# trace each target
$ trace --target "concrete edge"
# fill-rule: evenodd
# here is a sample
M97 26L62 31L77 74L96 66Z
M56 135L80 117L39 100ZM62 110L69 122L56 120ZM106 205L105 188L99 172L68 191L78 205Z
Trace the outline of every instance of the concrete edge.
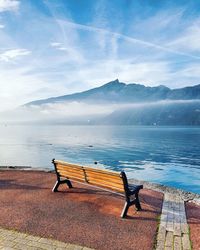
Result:
M184 200L186 202L193 202L198 205L200 205L200 194L195 193L187 191L180 189L167 186L160 184L150 182L141 180L137 180L137 179L132 178L128 180L130 181L129 182L136 184L142 184L144 187L145 188L157 191L164 193L170 193L175 195L179 195L183 201Z

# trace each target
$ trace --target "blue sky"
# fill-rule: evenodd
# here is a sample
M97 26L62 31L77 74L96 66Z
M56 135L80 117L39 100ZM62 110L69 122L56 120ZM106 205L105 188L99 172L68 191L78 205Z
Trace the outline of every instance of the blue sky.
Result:
M132 83L140 83L150 87L162 84L172 88L200 84L200 1L196 0L185 1L159 0L35 0L0 0L0 111L12 108L32 100L67 94L92 88L118 78L121 82Z

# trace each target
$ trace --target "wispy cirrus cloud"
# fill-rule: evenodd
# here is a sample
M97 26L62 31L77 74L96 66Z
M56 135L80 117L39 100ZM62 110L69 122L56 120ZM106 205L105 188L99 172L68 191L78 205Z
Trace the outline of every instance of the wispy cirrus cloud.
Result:
M59 20L59 22L71 27L72 28L79 30L97 33L97 34L100 33L116 39L123 39L125 42L133 44L140 45L146 47L152 48L157 50L162 51L169 53L180 55L193 58L200 59L200 56L197 56L192 54L186 53L177 49L176 47L173 48L168 46L164 46L154 43L141 39L136 38L115 32L114 32L100 28L98 28L91 26L79 24L77 23L64 20Z
M67 50L65 51L69 50L65 47L64 47L62 43L55 42L51 42L53 43L50 43L51 47L52 47L58 50Z
M187 53L194 52L200 52L200 18L198 19L197 19L186 27L181 33L181 34L176 37L175 39L170 42L169 42L168 46L171 47L178 49L176 50L181 50L189 52Z
M30 51L26 49L12 49L5 51L2 53L0 53L0 61L3 61L8 62L13 60L19 57L26 56L31 54L31 51Z
M9 11L18 11L20 3L20 1L14 0L0 0L0 12Z

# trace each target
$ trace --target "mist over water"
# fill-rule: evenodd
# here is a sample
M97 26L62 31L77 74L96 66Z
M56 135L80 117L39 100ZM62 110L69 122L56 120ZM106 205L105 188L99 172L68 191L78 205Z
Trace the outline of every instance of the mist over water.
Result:
M47 103L39 105L24 105L10 111L0 113L0 124L52 124L56 125L60 124L67 125L84 125L88 124L93 125L168 125L172 126L179 125L193 125L195 126L200 125L200 100L165 100L150 102L126 103L116 103L108 102L101 100L93 101L91 102L80 102L78 101Z
M129 178L135 178L160 183L198 193L200 193L200 127L183 127L131 126L74 126L52 125L0 125L0 165L23 166L30 166L34 168L44 168L53 169L51 162L52 158L60 159L66 161L98 167L118 171L125 170ZM99 163L97 165L93 164L95 160Z

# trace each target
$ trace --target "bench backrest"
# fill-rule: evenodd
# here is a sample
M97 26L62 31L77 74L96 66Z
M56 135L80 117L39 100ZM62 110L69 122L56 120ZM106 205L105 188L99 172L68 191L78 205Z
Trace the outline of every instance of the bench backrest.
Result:
M112 171L96 169L96 168L87 167L69 163L61 161L55 160L53 160L56 172L59 177L63 177L80 182L85 182L89 184L97 186L115 191L122 193L124 193L124 185L123 178L124 176L120 173Z

